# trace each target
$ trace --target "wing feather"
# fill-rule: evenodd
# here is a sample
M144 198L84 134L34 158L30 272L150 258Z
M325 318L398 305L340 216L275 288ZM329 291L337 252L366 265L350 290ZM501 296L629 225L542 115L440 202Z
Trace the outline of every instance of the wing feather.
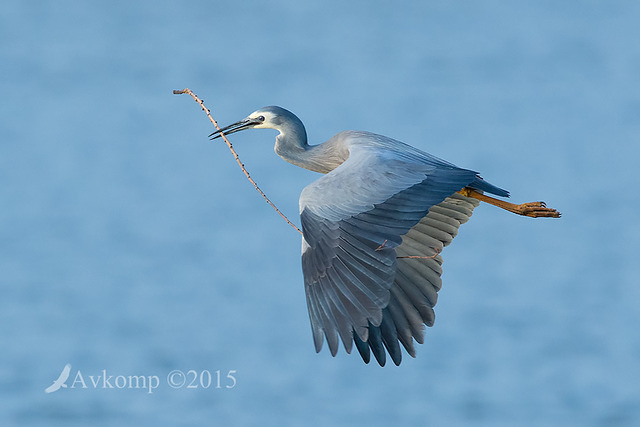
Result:
M396 366L401 360L400 342L411 356L415 356L413 340L423 343L424 324L431 326L436 318L433 310L441 284L441 250L457 235L459 225L466 222L477 203L455 192L479 180L475 172L455 167L395 141L370 134L352 133L342 136L350 155L344 163L304 189L300 199L303 246L302 262L308 308L316 351L320 351L325 338L332 355L336 355L340 339L348 353L354 343L364 361L368 363L371 352L381 366L385 364L387 351Z
M401 287L396 284L394 285L391 290L392 297L390 302L390 306L397 305L402 312L402 314L408 321L410 330L410 334L419 344L423 344L423 334L424 326L421 315L416 308L411 302L404 292ZM399 325L400 321L395 323Z
M392 297L388 306L385 310L388 310L389 314L392 318L396 329L396 334L400 343L402 344L409 355L415 358L415 350L413 343L411 328L408 318L405 314L403 309L400 305L400 303L394 295L393 288L392 289ZM418 319L418 325L423 325Z

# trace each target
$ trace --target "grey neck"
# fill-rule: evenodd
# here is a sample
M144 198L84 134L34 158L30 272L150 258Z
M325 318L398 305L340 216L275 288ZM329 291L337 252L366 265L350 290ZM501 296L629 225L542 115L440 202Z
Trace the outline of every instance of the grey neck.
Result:
M306 143L306 134L303 139L292 137L286 133L282 133L276 137L275 152L286 161L300 167L317 172L327 174L344 162L350 154L345 147L337 143L340 141L333 138L328 141L321 144L311 146Z

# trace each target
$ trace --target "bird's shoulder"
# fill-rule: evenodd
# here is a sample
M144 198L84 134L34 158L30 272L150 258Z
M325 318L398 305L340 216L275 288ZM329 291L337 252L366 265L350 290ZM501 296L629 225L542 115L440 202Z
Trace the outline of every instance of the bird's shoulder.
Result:
M328 141L326 141L332 145L341 145L352 149L367 148L383 151L414 151L416 149L395 139L379 134L367 131L353 130L346 130L336 134Z
M450 167L457 168L455 165L436 156L430 154L413 146L393 138L383 135L367 131L350 130L340 132L332 137L327 143L334 147L342 147L348 151L349 155L354 154L362 155L384 160L395 160L408 163L417 163L439 167Z
M300 196L300 213L306 209L328 219L337 220L371 209L375 205L383 202L395 194L421 182L433 171L434 166L424 162L419 156L393 149L391 145L385 143L388 138L371 133L355 131L345 131L340 134L341 141L336 138L331 144L342 143L349 153L345 161L333 170L304 188Z

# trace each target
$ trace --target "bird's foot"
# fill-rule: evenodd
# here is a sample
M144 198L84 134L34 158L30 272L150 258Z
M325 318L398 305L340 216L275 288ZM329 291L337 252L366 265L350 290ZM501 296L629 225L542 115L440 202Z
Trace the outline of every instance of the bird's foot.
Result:
M532 202L524 203L519 205L515 205L512 212L521 215L535 218L542 217L559 218L562 214L555 209L546 207L546 203L539 201L541 202Z

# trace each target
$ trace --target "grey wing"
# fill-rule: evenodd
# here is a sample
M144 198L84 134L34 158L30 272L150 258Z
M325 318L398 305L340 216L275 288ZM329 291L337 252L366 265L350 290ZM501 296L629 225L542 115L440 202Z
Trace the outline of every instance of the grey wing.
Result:
M368 363L371 351L379 364L385 365L385 347L396 365L400 364L402 356L399 344L400 342L409 354L415 358L414 340L423 344L424 325L432 326L435 319L433 308L437 302L438 292L441 288L442 258L439 254L456 236L460 225L468 221L472 214L473 209L479 205L478 200L454 193L442 202L432 207L427 215L423 218L402 237L402 244L396 248L397 258L396 273L392 287L389 304L382 310L383 316L380 326L369 325L370 335L367 341L360 340L358 336L354 337L357 348L363 359Z
M424 278L423 274L429 274L439 288L439 265L430 269L435 273L411 273L414 263L398 256L397 251L408 251L410 239L424 245L424 239L418 238L414 230L429 213L429 209L476 180L477 173L450 165L434 164L384 150L352 147L349 157L343 164L304 189L300 201L301 220L303 229L303 247L302 262L308 308L316 351L320 351L325 337L332 355L336 355L340 339L347 352L351 352L354 341L366 362L371 347L379 362L385 345L395 361L395 349L401 341L409 353L413 353L410 336L422 341L422 329L416 325L416 310L422 320L430 312L423 306L430 304L429 300L417 300L416 286L406 287L406 280L415 281L414 277ZM434 254L445 244L442 239L429 246ZM434 293L426 290L428 297ZM438 257L430 260L437 263Z

